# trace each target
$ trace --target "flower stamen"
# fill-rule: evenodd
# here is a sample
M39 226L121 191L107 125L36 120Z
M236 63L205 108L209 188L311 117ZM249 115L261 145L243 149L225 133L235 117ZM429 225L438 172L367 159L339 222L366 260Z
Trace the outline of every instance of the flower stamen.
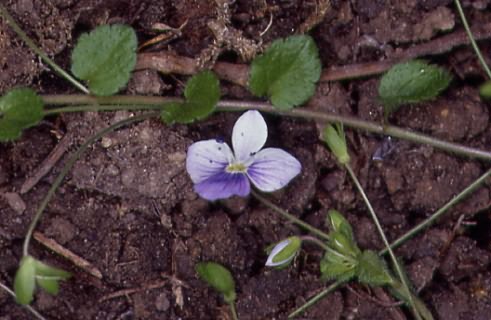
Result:
M247 169L247 168L244 164L240 163L231 163L226 167L225 171L229 173L246 173Z

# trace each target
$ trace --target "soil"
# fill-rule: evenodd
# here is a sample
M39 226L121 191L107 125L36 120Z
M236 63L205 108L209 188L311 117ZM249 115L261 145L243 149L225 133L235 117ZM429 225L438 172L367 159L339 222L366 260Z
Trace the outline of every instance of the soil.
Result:
M48 319L231 319L222 298L197 278L193 267L198 261L214 260L232 270L238 291L237 308L240 319L282 319L328 285L319 279L320 252L307 244L292 266L279 271L265 268L265 247L290 235L303 233L252 198L235 198L212 204L197 197L184 167L187 147L194 141L216 137L229 137L238 114L223 113L191 126L166 126L157 120L149 120L107 135L79 160L51 202L37 230L93 264L102 274L101 279L90 275L33 240L32 255L73 273L72 279L62 283L59 296L38 292L33 306ZM451 0L374 0L328 1L228 0L81 0L1 0L21 26L58 64L68 69L74 42L81 33L105 23L125 23L135 27L141 44L157 35L151 27L158 22L176 28L185 24L181 33L144 51L166 50L202 61L203 65L212 65L215 59L244 63L259 50L273 40L309 29L318 46L323 67L380 61L414 45L463 28ZM395 251L405 265L414 287L437 319L489 319L491 304L490 187L489 182L455 207L438 223ZM394 239L434 212L486 170L488 164L451 155L427 146L387 139L355 130L347 130L354 167L390 239ZM21 254L22 241L33 214L67 157L27 193L20 193L21 187L64 136L69 139L69 152L100 128L129 116L129 112L71 114L52 117L25 132L20 140L0 145L0 281L11 286ZM334 208L344 213L353 225L359 246L375 250L384 248L361 199L348 177L318 138L318 128L313 122L265 115L270 133L267 144L288 150L302 162L303 172L286 189L268 196L278 205L319 228L323 228L327 210ZM476 86L486 78L472 50L467 46L428 59L449 69L456 76L449 89L435 101L402 108L390 119L394 124L488 151L491 147L490 105L480 99ZM31 86L41 93L73 93L77 92L45 66L0 18L0 95L13 87ZM351 284L334 292L307 311L301 319L411 319L411 315L384 291ZM377 97L377 77L332 83L320 83L316 93L305 107L382 122L383 111ZM135 73L126 91L130 94L181 96L186 77L147 70ZM491 20L490 0L463 0L464 8L472 24L479 25ZM31 315L0 290L0 320L30 319ZM245 89L223 81L224 98L252 99ZM224 22L229 35L242 35L244 42L228 37L218 38L213 26ZM376 162L371 156L387 142L391 150ZM491 56L491 42L479 42L486 57ZM114 296L123 289L137 289Z

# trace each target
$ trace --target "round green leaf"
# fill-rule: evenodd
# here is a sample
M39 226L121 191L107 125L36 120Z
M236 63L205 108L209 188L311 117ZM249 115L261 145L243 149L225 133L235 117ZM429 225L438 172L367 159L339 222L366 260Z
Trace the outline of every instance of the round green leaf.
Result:
M321 72L321 63L318 54L318 50L313 40L310 36L302 35L298 35L274 41L263 55L256 57L252 63L250 77L250 89L255 96L269 96L273 105L278 108L287 109L300 105L309 99L315 93L315 84L319 80Z
M43 117L43 103L33 90L25 88L23 89L15 89L10 91L1 98L0 99L0 141L9 141L20 137L22 130L37 124Z
M184 94L186 99L186 101L182 103L171 103L165 104L161 113L161 117L163 121L169 124L176 123L191 123L197 120L204 119L214 111L220 97L219 80L213 72L209 71L204 71L195 75L187 82Z
M35 260L29 256L25 256L21 261L19 268L16 273L14 281L14 289L16 296L16 301L20 304L29 304L33 300L33 296L35 287Z
M196 265L195 269L201 279L206 282L213 288L220 293L224 295L224 298L227 303L231 303L235 300L236 296L235 289L235 283L231 274L229 270L217 263L213 262L201 262Z
M79 39L77 44L72 54L72 71L74 75L80 79L87 81L91 92L96 95L103 96L111 95L117 92L127 84L136 62L137 36L131 27L124 25L104 25L98 27L90 33L83 34Z

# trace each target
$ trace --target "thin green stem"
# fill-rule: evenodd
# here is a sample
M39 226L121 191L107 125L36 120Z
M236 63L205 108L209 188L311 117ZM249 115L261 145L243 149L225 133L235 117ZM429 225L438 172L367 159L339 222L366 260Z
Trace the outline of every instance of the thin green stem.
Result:
M29 37L20 27L15 21L4 6L0 4L0 15L2 15L21 39L25 42L30 49L40 56L42 60L50 66L61 76L73 84L76 88L80 89L83 93L89 94L89 90L82 84L59 66L42 51Z
M323 242L317 238L312 236L306 235L302 236L299 238L303 241L311 242L315 244L321 248L326 251L328 251L333 250L330 248Z
M262 102L248 101L221 100L217 106L217 111L245 111L251 109L255 109L267 113L314 120L321 122L339 122L346 126L381 135L387 135L397 138L421 144L426 144L436 148L463 156L489 161L491 161L491 152L481 150L437 139L430 136L393 126L384 126L374 122L333 114L308 110L300 108L289 110L282 110L274 108L271 104ZM153 105L161 106L163 103L181 101L183 99L167 97L139 96L122 96L98 97L83 95L46 95L41 97L46 105L76 105L76 109L65 108L49 109L45 111L45 114L53 114L65 112L86 111L100 110L93 105L121 105L118 108L124 109L123 105L141 105L148 109ZM79 106L87 104L86 108ZM101 110L108 106L101 106Z
M336 281L326 288L321 292L312 298L310 300L300 307L293 312L288 315L288 319L292 319L301 314L307 309L316 303L330 293L337 289L340 285L344 283L345 282L340 281Z
M29 311L34 317L40 320L48 320L45 318L37 311L32 307L29 305L24 305L21 307L23 307ZM14 291L13 291L8 287L2 283L0 281L0 288L7 292L10 295L15 299L16 297L16 295Z
M229 303L230 310L232 315L232 319L235 320L239 320L235 305L235 302L230 302L232 303Z
M155 112L150 112L123 120L116 123L100 131L92 136L83 144L80 147L69 159L57 177L52 184L49 190L37 210L29 226L23 245L23 255L27 256L30 242L33 233L42 214L64 178L83 152L93 143L108 133L126 125L136 122L142 121L149 118L158 116L160 114Z
M56 108L44 110L44 116L48 116L57 114L62 113L87 112L95 112L118 111L123 110L128 111L132 110L136 111L136 110L140 111L147 110L161 110L163 106L159 105L88 105L90 106L84 105L79 106L75 105L76 106L71 106L60 108Z
M469 195L491 176L491 168L481 176L457 195L448 202L429 217L425 220L407 232L391 243L390 248L394 249L398 247L417 234L423 230L427 228L437 221L447 210L456 204ZM389 251L385 248L378 254L385 254Z
M474 191L491 176L491 169L490 169L449 201L442 207L435 212L431 217L419 224L390 244L390 248L394 249L401 245L421 231L430 226L450 208L462 200ZM305 304L290 314L289 319L300 314L328 294L339 287L343 283L338 281L334 283L312 298ZM388 249L379 250L379 256L388 253Z
M362 197L375 224L380 236L382 239L384 244L387 249L392 260L397 273L400 280L403 285L407 297L410 305L413 310L413 312L417 319L422 319L415 304L412 295L401 267L393 251L392 250L381 225L377 216L364 190L349 163L346 163L345 166L355 185Z
M461 4L459 0L454 0L454 2L456 6L466 32L473 48L483 68L487 74L488 78L491 79L491 71L486 62L477 44L470 28L467 20L462 8Z
M288 220L300 226L305 229L311 233L316 235L324 239L329 240L329 236L322 231L306 223L289 213L285 210L279 207L261 195L257 192L251 189L251 194L258 200L268 207L282 216Z

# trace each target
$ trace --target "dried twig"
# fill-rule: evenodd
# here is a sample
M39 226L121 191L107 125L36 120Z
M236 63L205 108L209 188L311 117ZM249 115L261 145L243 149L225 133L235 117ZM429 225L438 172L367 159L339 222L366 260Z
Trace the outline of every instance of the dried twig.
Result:
M72 137L70 134L66 134L59 142L46 158L43 161L35 171L24 183L21 187L20 192L22 194L29 192L42 178L50 172L50 171L62 157L69 147L72 141Z
M431 55L437 55L445 53L459 46L469 44L469 40L464 31L457 31L452 33L424 43L413 46L403 51L397 52L387 60L374 62L354 64L343 66L334 66L323 70L320 81L337 81L374 75L382 73L396 63L414 58ZM139 54L136 69L153 69L166 74L174 74L193 75L199 71L198 65L196 60L191 58L174 55L168 52L156 52ZM214 65L213 69L221 79L243 86L247 85L249 70L248 65L218 62ZM476 40L483 40L491 38L491 23L475 27L472 30Z
M52 239L48 238L43 234L39 232L34 232L33 237L40 243L49 249L62 256L71 262L75 265L91 275L99 279L103 278L101 271L92 264L83 258L77 255L68 249L64 247Z
M166 280L162 280L157 282L144 285L142 287L123 289L104 296L100 299L99 298L99 303L109 300L124 296L128 296L128 295L144 291L156 289L160 288L170 283Z

